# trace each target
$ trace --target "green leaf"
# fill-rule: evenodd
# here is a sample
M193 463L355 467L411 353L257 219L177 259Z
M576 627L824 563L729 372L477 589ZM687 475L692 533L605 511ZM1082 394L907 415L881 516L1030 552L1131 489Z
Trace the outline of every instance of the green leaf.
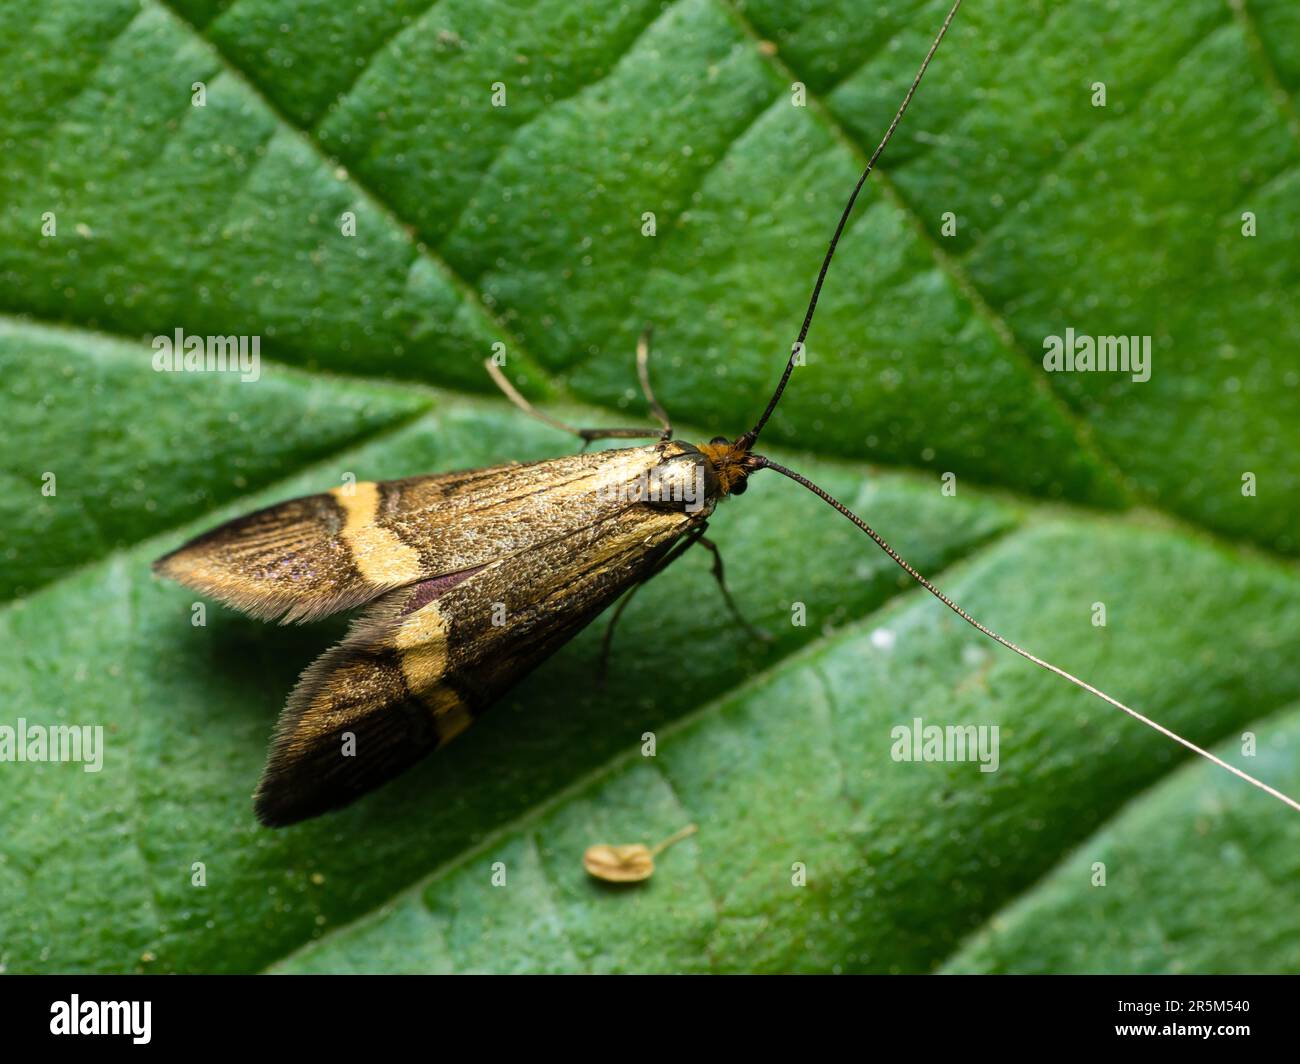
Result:
M994 919L945 966L950 971L1081 972L1109 969L1178 974L1192 972L1295 972L1300 965L1300 861L1294 819L1280 803L1261 808L1247 789L1209 764L1190 764L1127 807L1113 822L1085 842L1032 891ZM1249 733L1259 745L1251 757L1242 757L1243 742L1235 737L1219 754L1293 792L1300 787L1300 708L1293 704Z
M1294 970L1297 819L1279 804L1179 747L968 629L821 501L770 475L712 521L736 600L775 640L757 645L729 619L703 557L688 556L637 596L618 628L609 676L599 680L600 624L546 664L451 748L347 811L280 832L257 826L249 802L273 722L297 674L344 628L263 626L212 605L196 627L193 594L152 578L149 561L223 518L343 482L564 455L574 441L525 418L494 393L481 364L495 349L530 398L581 424L645 421L631 360L638 331L655 323L654 386L687 440L743 431L763 404L793 337L837 211L916 68L946 4L692 0L595 4L542 0L505 13L470 0L392 1L355 20L324 0L59 0L0 9L0 417L8 428L0 499L0 723L103 725L104 765L2 763L0 965L7 971L567 971ZM983 622L1292 794L1300 790L1300 577L1295 564L1300 435L1297 215L1296 13L1282 0L1161 0L1122 10L1091 1L973 5L962 12L840 243L807 351L763 445L845 501ZM1044 340L1065 333L1152 337L1151 377L1043 371ZM258 337L258 376L155 372L151 339L174 334ZM894 760L895 729L916 721L999 728L999 765ZM660 854L651 881L612 891L586 876L580 856L592 843L653 843L692 821L700 832Z
M822 642L665 731L653 762L634 750L420 883L390 909L302 951L283 966L289 970L508 969L516 965L609 970L913 971L931 968L998 907L1038 880L1054 860L1180 759L1168 742L957 626L938 603L911 593L901 607ZM1236 731L1300 683L1291 649L1300 633L1294 578L1280 589L1270 568L1229 562L1215 551L1126 526L1052 524L1018 532L971 563L952 588L980 616L998 616L1006 630L1034 632L1041 652L1094 676L1104 663L1115 685L1159 719L1203 742ZM1000 726L1000 768L986 775L974 764L894 762L892 729L918 718ZM590 882L576 857L592 842L659 839L687 820L701 824L700 834L667 852L654 879L632 900ZM1146 965L1147 928L1166 904L1149 893L1159 860L1153 852L1135 869L1115 858L1113 875L1140 879L1111 914L1121 927L1136 926L1135 949L1086 953L1072 966L1115 970ZM1300 829L1284 808L1235 780L1243 810L1268 818L1245 842L1275 831L1277 842L1254 851L1284 882ZM1172 859L1219 870L1225 906L1245 901L1229 890L1239 858L1221 869L1223 839L1181 831L1160 851L1168 878ZM1242 947L1252 967L1282 970L1294 959L1294 943L1282 935L1253 935ZM1163 565L1172 565L1203 590L1173 619L1154 594ZM1300 733L1282 721L1253 726L1274 752L1258 766L1263 773L1300 753ZM1108 625L1101 649L1078 602L1096 592L1125 604L1125 619ZM1228 633L1162 677L1149 668L1152 656L1173 656L1217 618ZM1026 570L1045 585L1051 573L1052 594L1022 596ZM495 861L515 875L504 890L490 886ZM1268 897L1270 911L1296 897L1293 884ZM1196 794L1187 787L1163 809L1186 809ZM796 862L806 868L807 886L791 885ZM1300 775L1292 766L1279 777L1294 788Z

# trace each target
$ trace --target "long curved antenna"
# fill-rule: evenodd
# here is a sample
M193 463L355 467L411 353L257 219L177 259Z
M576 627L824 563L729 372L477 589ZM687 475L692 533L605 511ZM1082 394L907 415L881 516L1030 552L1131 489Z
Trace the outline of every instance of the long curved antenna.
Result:
M927 69L961 4L961 0L956 0L949 11L914 79L886 132L874 151L845 206L832 236L815 284L798 337L793 346L782 377L766 408L754 427L736 441L739 449L748 450L754 444L777 405L790 378L811 326L820 293L838 243L861 190L900 122Z
M752 455L749 460L751 469L771 469L799 483L828 503L872 538L877 545L913 579L963 620L988 637L1037 665L1065 679L1202 757L1253 785L1300 813L1299 802L1188 740L1063 669L1036 656L1001 636L976 620L948 597L907 562L867 523L822 489L801 475L762 456Z

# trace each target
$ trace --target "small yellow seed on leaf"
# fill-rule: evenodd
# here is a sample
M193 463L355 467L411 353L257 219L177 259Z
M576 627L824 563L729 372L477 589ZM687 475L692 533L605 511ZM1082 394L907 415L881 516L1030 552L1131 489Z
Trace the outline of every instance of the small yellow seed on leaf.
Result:
M654 857L669 846L698 830L693 823L651 848L641 843L618 845L597 844L588 848L583 855L583 867L593 877L610 883L628 883L644 881L654 874Z
M648 879L654 872L653 856L647 846L638 843L626 845L593 845L585 851L583 859L584 867L589 874L604 881L617 883L636 882Z

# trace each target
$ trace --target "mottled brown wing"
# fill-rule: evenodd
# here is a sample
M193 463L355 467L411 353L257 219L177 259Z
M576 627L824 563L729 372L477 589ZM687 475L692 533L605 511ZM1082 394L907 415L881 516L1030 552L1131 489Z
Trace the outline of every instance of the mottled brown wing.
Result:
M492 562L390 592L366 610L343 641L307 668L282 714L255 801L258 817L269 826L285 825L347 804L398 774L459 734L506 690L579 631L623 591L645 577L698 516L634 505L554 539Z
M229 522L192 540L154 563L158 573L260 619L280 618L283 623L311 621L376 599L386 591L481 566L591 525L623 507L615 487L641 476L665 453L675 453L680 445L670 443L666 452L652 446L602 451L547 461L383 482L364 482L281 503Z

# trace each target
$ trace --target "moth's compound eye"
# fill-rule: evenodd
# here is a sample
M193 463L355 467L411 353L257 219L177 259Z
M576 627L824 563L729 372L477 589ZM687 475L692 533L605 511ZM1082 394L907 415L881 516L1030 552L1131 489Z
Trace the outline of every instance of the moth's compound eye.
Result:
M748 489L748 478L743 478L738 481L730 490L729 494L734 495L741 495Z
M729 444L730 442L729 438L719 435L711 439L710 444L713 445L718 445Z

